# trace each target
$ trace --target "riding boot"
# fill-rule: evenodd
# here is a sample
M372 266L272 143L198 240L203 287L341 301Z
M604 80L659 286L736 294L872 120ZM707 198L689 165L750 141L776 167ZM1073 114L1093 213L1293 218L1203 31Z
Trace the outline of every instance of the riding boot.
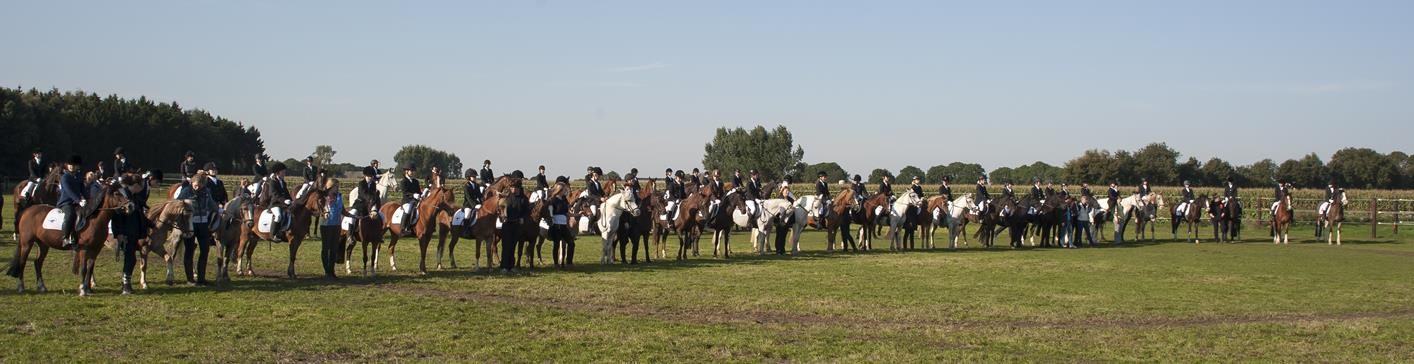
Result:
M122 278L121 295L128 295L133 294L133 291L131 283L131 276L125 274Z
M63 239L63 248L66 249L73 247L76 243L74 228L75 223L77 219L77 211L71 206L66 206L60 209L66 214L61 228Z

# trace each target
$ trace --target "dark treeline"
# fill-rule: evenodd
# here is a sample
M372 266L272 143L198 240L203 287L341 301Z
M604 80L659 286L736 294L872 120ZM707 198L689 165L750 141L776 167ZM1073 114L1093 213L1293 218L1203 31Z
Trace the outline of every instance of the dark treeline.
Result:
M1147 178L1154 185L1176 185L1185 180L1199 186L1219 186L1230 177L1241 187L1272 186L1277 178L1303 188L1321 188L1331 179L1343 187L1389 189L1414 188L1414 160L1404 152L1396 151L1385 154L1368 148L1347 148L1339 150L1326 160L1313 153L1300 158L1278 162L1268 159L1245 165L1235 165L1218 157L1202 161L1192 157L1182 159L1180 153L1163 143L1152 143L1136 151L1118 150L1090 150L1060 166L1037 162L1016 167L1000 167L986 173L981 165L956 162L932 167L925 171L909 165L895 174L886 169L874 169L867 177L870 182L877 182L880 176L888 174L903 182L917 174L929 183L936 183L943 176L949 176L957 183L972 183L985 172L994 183L1012 182L1018 184L1027 184L1034 179L1057 182L1105 184L1112 180L1124 185L1134 185ZM848 174L835 163L820 163L804 168L811 173L822 170L834 177Z
M113 95L102 97L94 93L26 90L0 87L0 133L5 141L0 146L0 175L23 178L26 174L25 163L33 149L40 148L49 162L62 162L71 154L81 155L86 162L84 169L91 169L99 162L111 163L115 147L123 147L133 167L141 169L158 169L175 173L183 153L189 150L196 154L199 163L214 162L225 171L246 170L254 154L265 151L258 129L196 109L183 110L177 103L159 103L146 98L126 99Z

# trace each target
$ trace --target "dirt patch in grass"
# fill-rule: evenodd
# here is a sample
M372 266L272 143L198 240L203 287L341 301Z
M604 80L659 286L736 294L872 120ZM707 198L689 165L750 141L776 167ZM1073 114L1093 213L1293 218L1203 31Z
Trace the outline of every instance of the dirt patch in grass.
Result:
M1388 311L1308 314L1282 314L1216 317L1104 319L1084 319L1051 321L1029 320L996 320L992 321L944 320L921 318L889 318L829 316L773 311L734 311L705 309L700 307L688 308L672 308L620 303L595 303L555 298L532 298L486 293L450 291L430 288L388 285L376 285L377 289L401 293L466 302L483 302L522 306L534 306L567 311L612 316L647 317L666 321L705 324L787 325L829 327L887 327L943 330L1010 329L1067 329L1134 328L1141 329L1258 324L1300 324L1304 323L1380 319L1414 318L1414 309Z

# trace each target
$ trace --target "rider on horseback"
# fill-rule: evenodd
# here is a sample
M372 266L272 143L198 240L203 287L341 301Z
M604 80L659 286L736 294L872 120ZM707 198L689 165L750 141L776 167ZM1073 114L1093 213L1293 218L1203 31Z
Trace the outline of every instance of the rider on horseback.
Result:
M1188 207L1191 206L1192 202L1196 200L1195 194L1191 187L1189 180L1183 180L1183 189L1181 193L1182 196L1179 205L1175 208L1176 216L1187 216Z
M1117 180L1111 180L1108 191L1108 206L1106 206L1106 210L1111 213L1114 213L1114 209L1118 202L1120 198L1120 191L1118 185Z
M80 156L74 155L66 163L60 179L59 196L56 207L64 213L64 218L61 229L65 249L72 247L76 244L75 225L80 213L76 213L75 208L81 206L88 197L88 189L78 175L82 162Z
M1325 200L1319 207L1319 212L1323 220L1327 217L1327 213L1331 205L1336 203L1339 198L1339 191L1336 186L1335 180L1331 179L1328 183L1328 187L1325 193Z
M1277 185L1274 190L1274 201L1270 209L1271 216L1275 218L1280 203L1288 198L1290 193L1290 184L1278 178ZM1291 203L1286 206L1288 211L1292 210Z
M483 161L483 166L480 170L480 176L481 182L484 186L488 186L495 182L495 176L491 167L491 161L488 159Z
M887 174L882 175L879 186L877 190L877 193L886 195L891 209L892 202L895 200L891 186L891 182L892 176L886 173Z
M1038 202L1042 202L1049 196L1050 192L1041 190L1043 189L1040 186L1040 182L1039 178L1033 178L1033 185L1031 188L1030 193L1031 197ZM1035 206L1031 206L1027 213L1029 215L1035 215L1037 211Z
M120 176L126 173L135 172L126 157L124 149L121 146L114 149L114 160L112 164L114 176Z
M464 186L463 213L463 225L469 227L474 224L476 216L476 211L481 208L484 196L481 188L477 180L477 171L473 169L467 169L465 172L465 177L467 181Z
M865 194L865 188L860 175L857 174L852 177L851 183L851 188L854 193L854 197L856 201L856 208L862 207L864 199L866 199Z
M827 215L830 202L831 202L829 188L827 181L827 173L820 170L817 174L817 180L815 184L817 201L819 202L819 207L816 213L816 227L819 229L825 229L825 219Z
M349 229L352 232L359 231L360 220L369 216L376 216L377 210L383 204L380 200L380 194L377 188L377 169L372 166L367 166L362 171L363 178L356 183L356 188L359 192L355 197L353 207L350 212L354 217L354 222Z
M1141 184L1138 189L1137 194L1142 198L1147 196L1152 193L1152 191L1149 185L1149 181L1148 182L1147 178L1141 180Z
M667 179L666 187L667 205L665 211L667 219L675 219L678 205L682 200L686 198L685 178L685 173L680 170L675 172L671 178Z
M198 166L195 160L194 152L189 150L185 152L183 161L180 163L179 168L180 172L185 180L189 182L198 170Z
M924 197L923 189L921 186L921 181L920 176L916 175L912 177L910 189L914 192L914 194L920 198Z
M43 152L37 148L32 151L32 158L27 161L28 183L18 198L21 202L21 207L30 204L30 200L33 196L34 192L42 183L48 172L43 161Z
M286 168L283 162L270 167L271 172L264 184L263 191L260 197L259 205L267 207L272 213L274 217L271 226L270 233L274 242L283 242L282 234L289 217L283 210L292 203L292 198L284 180Z
M758 216L759 199L763 196L758 172L754 169L750 171L750 178L747 183L745 192L746 204L748 216L752 217L750 220L750 227L755 228L757 227L755 216Z
M599 214L599 205L605 196L601 185L599 181L602 175L602 169L599 167L589 167L589 173L586 177L586 189L581 193L577 203L588 204L590 209L589 224L590 229L596 233L600 232L597 225Z
M416 210L416 204L421 196L420 191L421 185L413 176L415 167L409 164L403 167L404 177L400 182L403 196L401 200L403 212L401 220L399 223L402 227L402 232L404 236L412 236L414 231L411 225L414 221Z
M535 183L535 189L529 200L532 204L541 200L548 199L549 195L549 186L546 175L545 176L546 169L544 165L540 165L538 168L538 174L533 179Z
M990 200L990 195L987 189L987 185L988 181L987 176L983 175L978 178L977 183L977 207L978 213L984 212Z

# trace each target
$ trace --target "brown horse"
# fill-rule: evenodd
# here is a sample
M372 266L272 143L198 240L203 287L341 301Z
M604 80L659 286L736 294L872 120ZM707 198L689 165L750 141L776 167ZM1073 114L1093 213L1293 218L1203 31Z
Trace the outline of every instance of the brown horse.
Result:
M503 176L497 179L492 185L484 188L481 208L473 212L476 216L475 223L468 227L464 224L451 227L451 238L448 247L449 264L452 269L458 268L455 259L455 246L463 236L468 236L476 241L474 264L474 269L479 270L483 242L486 246L486 257L487 269L493 269L498 258L499 230L496 225L501 213L501 206L505 200L501 197L508 193L511 185L515 182L512 178ZM439 241L437 260L438 267L441 268L442 246Z
M1179 215L1177 209L1178 203L1170 207L1171 221L1171 233L1174 239L1178 239L1177 230L1180 225L1186 225L1189 240L1199 245L1200 241L1198 236L1202 214L1203 210L1208 208L1209 198L1205 195L1201 195L1189 204L1187 211L1183 215Z
M676 260L686 260L689 248L693 250L693 256L697 256L696 243L700 238L701 232L698 217L703 207L703 202L707 200L702 189L696 189L679 203L677 215L672 222L672 228L676 231L679 238L679 248Z
M87 202L97 206L90 216L83 216L86 224L83 228L75 232L77 239L76 246L64 249L62 232L55 230L47 230L42 227L43 221L48 213L56 208L51 205L43 204L30 206L17 216L18 223L16 253L7 271L8 275L19 279L18 290L21 294L24 290L23 271L31 248L38 245L40 252L34 263L37 287L41 293L47 290L43 279L42 268L50 248L65 250L72 249L76 250L73 272L80 275L79 296L87 296L91 294L95 263L99 253L108 237L108 225L116 211L130 209L131 205L119 186L109 185ZM83 213L89 211L83 208L77 208L74 213Z
M24 181L17 183L12 193L15 206L12 219L14 220L14 232L18 233L20 225L19 218L24 210L28 207L38 205L53 205L57 203L58 197L58 188L59 174L60 170L56 168L51 168L47 176L42 180L29 199L23 199L20 197L23 192L32 181ZM3 200L0 200L0 204L3 204Z
M219 226L212 232L215 237L214 241L216 245L215 250L218 255L216 260L215 282L218 286L228 284L230 280L229 271L230 265L241 253L239 249L245 229L246 214L245 203L249 203L244 195L237 191L236 196L225 204L222 215L218 218L222 220ZM238 265L237 270L239 274L243 273Z
M1272 227L1274 244L1289 244L1289 231L1293 222L1292 212L1289 207L1291 202L1289 195L1278 202L1277 210L1272 222Z
M851 213L857 205L853 189L846 188L835 196L830 207L830 214L824 218L824 226L826 231L827 243L827 251L831 251L835 250L835 246L837 234L849 235L852 232L840 230L845 219L851 218ZM844 245L842 240L840 250L848 250L848 247Z
M309 232L314 214L321 210L322 190L314 189L313 191L295 199L288 208L287 212L290 216L290 227L281 233L285 241L289 242L289 255L286 278L295 278L294 268L298 250L303 240ZM260 241L273 241L274 235L270 233L259 232L256 224L241 224L240 242L237 248L237 273L253 275L253 254ZM256 210L262 213L267 207L263 207Z
M877 193L863 201L863 210L855 214L855 223L860 225L859 239L858 240L859 248L867 251L872 249L872 240L877 234L875 228L880 216L886 216L889 203L887 194ZM876 211L881 207L883 208L882 212Z
M1341 229L1344 219L1345 221L1344 209L1348 203L1345 190L1340 188L1334 202L1328 207L1325 215L1320 222L1327 231L1328 245L1332 245L1341 246Z
M451 212L454 211L452 206L455 201L455 196L453 188L446 186L438 186L431 189L418 204L417 211L417 218L412 227L415 236L419 244L420 255L419 274L426 274L426 260L427 250L434 233L439 239L439 246L443 244L450 230ZM398 219L388 218L389 231L392 237L389 243L389 264L391 270L396 271L395 256L399 236L408 228L393 222ZM385 216L391 217L397 205L390 209L384 204Z
M358 220L356 224L357 229L353 231L341 229L341 243L345 245L346 258L345 263L347 274L352 274L352 258L356 244L362 243L362 276L372 276L376 274L377 262L376 258L383 242L384 226L374 215L370 214L361 218L353 218ZM370 255L370 245L372 245L372 255Z

